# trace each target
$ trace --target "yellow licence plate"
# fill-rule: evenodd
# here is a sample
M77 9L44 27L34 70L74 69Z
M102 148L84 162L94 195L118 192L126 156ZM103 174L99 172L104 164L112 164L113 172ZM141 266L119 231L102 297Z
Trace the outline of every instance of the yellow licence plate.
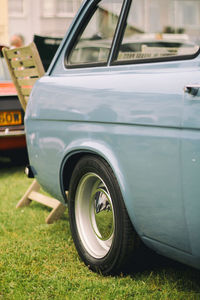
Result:
M14 125L18 125L22 124L22 116L20 111L8 111L4 112L0 111L0 126Z

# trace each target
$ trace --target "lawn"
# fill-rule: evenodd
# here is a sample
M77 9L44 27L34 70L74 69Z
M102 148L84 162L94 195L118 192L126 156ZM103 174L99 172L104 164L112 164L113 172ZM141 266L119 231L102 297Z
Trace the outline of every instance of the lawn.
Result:
M80 260L74 247L70 232L67 213L59 220L53 224L49 225L45 224L45 219L51 210L35 202L28 207L19 209L14 208L30 184L32 180L25 177L23 166L13 166L9 162L0 160L0 299L21 299L39 299L43 300L48 299L134 299L142 300L147 299L181 299L185 300L192 299L200 299L200 272L192 268L162 258L156 255L151 257L152 261L147 268L140 269L136 271L132 270L127 274L122 274L117 277L104 277L90 271Z

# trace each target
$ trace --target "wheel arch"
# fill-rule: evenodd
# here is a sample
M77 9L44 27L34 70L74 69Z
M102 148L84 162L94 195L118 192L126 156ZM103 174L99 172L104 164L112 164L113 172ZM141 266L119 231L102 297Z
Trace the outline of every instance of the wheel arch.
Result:
M133 204L134 200L134 195L131 193L129 185L128 180L125 179L123 166L120 162L120 158L118 158L112 150L101 143L97 144L91 146L87 146L83 148L78 146L68 151L63 159L60 170L60 179L61 191L66 202L67 202L67 198L65 193L68 189L73 170L80 159L84 156L89 155L93 155L101 158L105 160L111 168L116 178L120 188L126 209L136 232L140 235L142 235L137 225L134 210Z
M60 171L60 177L61 191L66 202L67 198L66 200L65 190L66 192L69 188L69 185L72 174L75 167L78 161L85 155L94 153L87 151L78 151L78 150L70 153L66 156L65 157L63 160Z
M120 165L119 159L118 159L113 151L105 146L106 145L98 144L98 148L96 143L95 145L91 145L87 147L73 149L67 153L63 159L60 170L60 178L61 190L65 200L66 202L66 198L65 191L68 190L70 181L72 174L73 171L77 163L83 156L90 155L94 155L103 159L106 161L113 171L120 187L123 197L126 198L125 196L127 189L126 183L123 175L122 168ZM125 204L126 206L126 202L125 200Z

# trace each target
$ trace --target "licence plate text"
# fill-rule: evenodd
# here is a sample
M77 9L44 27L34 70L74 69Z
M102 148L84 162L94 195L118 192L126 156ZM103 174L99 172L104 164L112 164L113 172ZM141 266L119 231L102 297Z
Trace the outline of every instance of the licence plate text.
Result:
M8 111L4 112L0 111L0 126L13 125L18 125L22 124L22 116L20 111Z

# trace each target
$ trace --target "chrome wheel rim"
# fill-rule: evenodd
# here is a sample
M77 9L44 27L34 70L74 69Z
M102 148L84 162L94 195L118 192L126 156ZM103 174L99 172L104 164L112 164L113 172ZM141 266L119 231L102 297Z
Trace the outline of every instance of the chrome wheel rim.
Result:
M97 174L93 173L86 173L81 179L78 185L75 197L75 218L78 232L83 245L87 251L90 255L96 258L103 258L108 253L110 249L112 244L115 224L114 221L114 213L111 196L105 184L101 178Z

